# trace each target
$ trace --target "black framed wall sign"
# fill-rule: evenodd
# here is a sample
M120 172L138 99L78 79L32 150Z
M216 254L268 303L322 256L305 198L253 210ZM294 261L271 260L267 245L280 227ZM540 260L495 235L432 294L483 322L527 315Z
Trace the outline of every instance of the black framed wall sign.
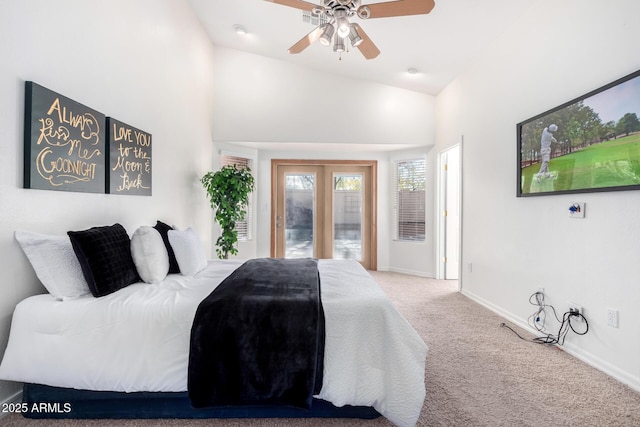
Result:
M111 117L107 117L107 135L109 158L109 168L106 189L107 193L152 196L152 139L151 134L147 133Z
M100 193L105 193L106 142L104 129L105 115L28 80L25 86L24 170L24 188Z

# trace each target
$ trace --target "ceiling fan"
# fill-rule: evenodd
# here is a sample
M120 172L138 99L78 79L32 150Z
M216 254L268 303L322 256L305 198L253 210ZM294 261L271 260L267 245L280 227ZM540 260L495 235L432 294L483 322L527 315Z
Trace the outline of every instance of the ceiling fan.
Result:
M301 52L317 40L324 45L333 45L334 52L343 53L346 49L346 39L348 38L353 47L357 47L366 59L373 59L379 55L380 51L359 25L348 20L356 16L364 20L376 18L428 14L435 5L434 0L399 0L361 5L361 0L321 0L321 6L301 0L265 0L267 1L303 10L321 18L325 21L288 49L290 54L296 54Z

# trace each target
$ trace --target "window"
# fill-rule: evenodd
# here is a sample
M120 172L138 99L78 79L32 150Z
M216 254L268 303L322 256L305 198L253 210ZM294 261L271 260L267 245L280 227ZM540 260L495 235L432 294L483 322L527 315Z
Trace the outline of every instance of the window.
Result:
M421 242L425 241L425 199L426 177L426 163L425 158L393 161L393 166L394 240Z
M250 195L250 197L244 221L237 221L235 229L238 234L238 241L247 241L252 239L253 209ZM253 159L240 156L222 153L222 166L233 165L235 164L238 168L249 168L253 173Z

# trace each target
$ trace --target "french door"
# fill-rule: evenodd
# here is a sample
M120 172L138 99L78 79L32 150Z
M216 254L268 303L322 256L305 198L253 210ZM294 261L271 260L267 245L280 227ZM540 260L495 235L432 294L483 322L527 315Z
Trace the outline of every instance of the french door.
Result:
M306 257L344 259L357 259L366 269L375 269L377 265L375 221L376 204L375 187L377 168L376 162L341 161L332 161L272 160L272 183L271 256L282 258L299 258Z

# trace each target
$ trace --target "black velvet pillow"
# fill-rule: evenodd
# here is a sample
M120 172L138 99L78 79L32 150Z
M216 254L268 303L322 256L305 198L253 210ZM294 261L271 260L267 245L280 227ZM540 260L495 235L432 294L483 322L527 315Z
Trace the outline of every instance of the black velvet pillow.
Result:
M130 246L130 239L124 227L118 223L111 226L94 227L84 231L69 231L68 234L90 290L95 297L105 296L140 280L139 276L132 258Z
M168 236L168 231L174 230L172 227L158 220L154 227L161 235L169 256L169 269L168 274L179 274L180 272L179 266L173 249L169 241Z

